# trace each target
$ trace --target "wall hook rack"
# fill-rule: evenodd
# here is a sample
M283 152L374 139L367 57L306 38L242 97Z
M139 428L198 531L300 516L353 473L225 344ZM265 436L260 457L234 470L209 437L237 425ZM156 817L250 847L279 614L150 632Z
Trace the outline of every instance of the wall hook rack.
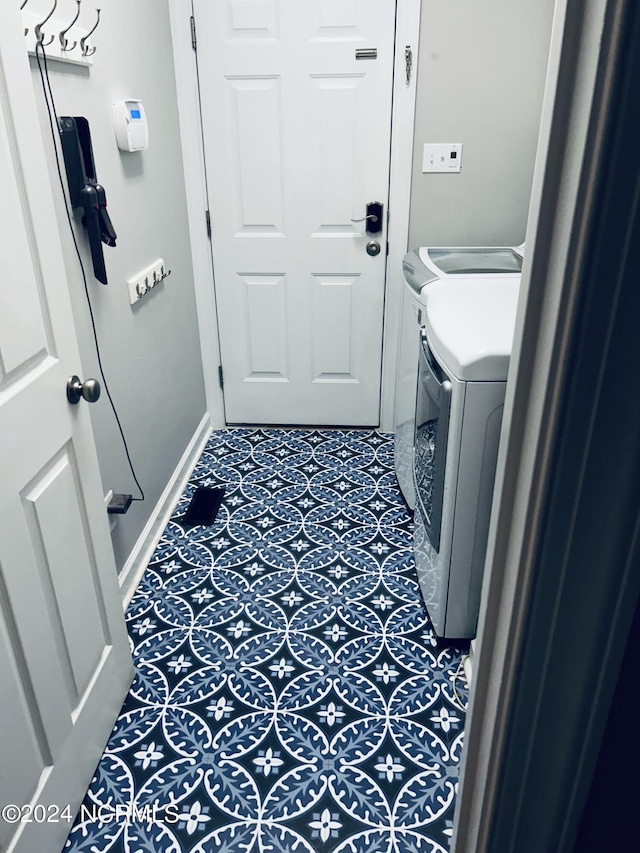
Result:
M59 33L59 38L62 52L68 52L74 49L78 44L77 40L74 40L72 45L67 37L67 34L71 29L79 18L81 9L81 0L76 0L77 8L75 16L67 27Z
M57 8L58 0L54 0L54 4L51 10L43 21L42 21L35 26L35 30L36 46L44 47L50 45L54 39L53 34L47 42L44 41L43 27L52 16Z
M32 56L46 48L46 60L90 67L94 62L95 47L89 41L91 34L94 33L100 21L100 11L90 33L87 28L79 25L82 17L82 9L86 10L86 1L82 7L83 0L74 0L76 8L73 20L68 20L72 13L65 10L59 0L54 0L51 12L42 20L42 13L31 12L30 0L22 0L21 12L25 28L24 32L27 51ZM71 6L71 0L65 0L66 4ZM51 0L45 5L50 6Z
M97 15L97 20L93 27L80 41L81 52L84 57L89 57L96 53L97 47L88 47L87 41L96 30L100 22L101 9L96 9Z

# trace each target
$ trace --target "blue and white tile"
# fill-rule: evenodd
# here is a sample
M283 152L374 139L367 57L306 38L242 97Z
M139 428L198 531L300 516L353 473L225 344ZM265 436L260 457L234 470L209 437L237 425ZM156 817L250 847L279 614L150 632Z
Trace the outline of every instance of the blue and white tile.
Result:
M137 674L85 800L85 820L75 823L65 849L77 853L289 853L384 853L439 853L448 849L463 735L465 694L459 681L454 684L462 650L439 647L430 631L417 584L411 549L412 523L394 479L392 437L364 430L243 429L217 431L208 443L126 614ZM180 522L195 488L225 485L225 498L214 525L187 528ZM120 819L108 819L116 805L120 806Z

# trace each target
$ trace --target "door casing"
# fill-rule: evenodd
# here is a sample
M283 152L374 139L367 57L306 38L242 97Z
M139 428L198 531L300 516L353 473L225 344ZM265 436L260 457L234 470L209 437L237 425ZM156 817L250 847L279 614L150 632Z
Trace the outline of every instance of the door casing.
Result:
M416 87L420 29L421 0L403 0L397 5L396 18L391 150L391 177L389 193L388 253L383 332L380 431L394 432L395 379L402 299L402 259L407 250L409 231L409 207L411 188ZM213 278L214 274L211 245L205 226L206 203L203 198L203 189L206 185L206 171L202 153L201 121L194 95L199 86L194 50L191 41L190 18L193 13L193 3L182 0L168 0L172 24L173 47L183 150L194 156L185 155L185 180L190 216L190 231L194 268L195 286L200 322L200 337L207 389L207 401L213 429L226 426L223 400L218 383L218 367L220 358ZM413 73L406 83L405 50L408 46L412 52Z

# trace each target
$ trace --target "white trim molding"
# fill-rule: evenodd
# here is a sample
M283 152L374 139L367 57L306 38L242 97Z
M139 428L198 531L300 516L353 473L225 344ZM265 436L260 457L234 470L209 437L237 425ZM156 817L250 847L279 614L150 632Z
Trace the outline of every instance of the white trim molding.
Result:
M385 302L381 388L380 428L382 432L395 432L395 388L403 289L402 261L408 245L417 74L420 28L421 0L398 0L396 15L395 48L390 177L388 235L389 249L386 268ZM405 52L408 48L411 52L411 76L407 83Z
M128 606L141 580L148 563L176 506L212 432L210 419L208 412L202 419L177 465L119 575L119 583L125 611Z
M598 728L607 717L606 695L619 663L610 649L625 633L625 619L620 618L622 595L631 609L635 602L624 561L601 562L591 541L592 565L582 551L589 535L602 542L623 513L599 476L597 489L584 474L591 467L624 470L624 463L595 464L593 446L615 453L620 442L609 448L595 430L604 423L601 407L604 372L609 354L608 330L615 320L616 296L627 285L623 245L634 218L620 224L602 202L602 192L618 167L629 171L628 187L637 175L637 160L617 161L611 138L611 110L619 64L637 54L636 44L625 44L625 18L633 7L631 0L557 0L526 241L527 245L503 421L478 632L478 650L472 685L451 853L523 853L552 850L563 853L573 850L572 840L598 747ZM602 298L595 316L596 335L580 336L585 324L594 322L589 300L599 287ZM601 515L603 530L583 519L609 499L611 509ZM621 402L630 389L622 380L614 396ZM585 371L584 352L592 357Z
M213 427L220 428L225 425L224 405L218 370L221 363L217 326L217 315L214 285L214 273L211 242L207 234L206 212L208 207L206 181L206 172L203 149L196 56L191 39L192 0L169 0L169 7L175 71L189 228L200 341L207 406Z

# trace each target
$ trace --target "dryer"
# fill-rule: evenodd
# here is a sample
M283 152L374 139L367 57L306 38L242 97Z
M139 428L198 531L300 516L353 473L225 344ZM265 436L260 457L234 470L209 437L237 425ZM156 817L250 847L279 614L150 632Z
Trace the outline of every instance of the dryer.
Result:
M427 299L420 343L415 438L415 500L414 549L418 578L426 606L436 637L450 639L469 639L475 637L508 369L515 326L519 281L503 276L486 276L481 282L464 276L432 292Z
M396 380L394 460L396 475L403 495L410 509L415 509L414 468L414 442L417 380L420 345L420 330L424 323L424 313L429 293L463 278L480 283L488 277L505 276L516 283L520 281L524 244L519 247L422 247L406 254L403 261L404 286Z

